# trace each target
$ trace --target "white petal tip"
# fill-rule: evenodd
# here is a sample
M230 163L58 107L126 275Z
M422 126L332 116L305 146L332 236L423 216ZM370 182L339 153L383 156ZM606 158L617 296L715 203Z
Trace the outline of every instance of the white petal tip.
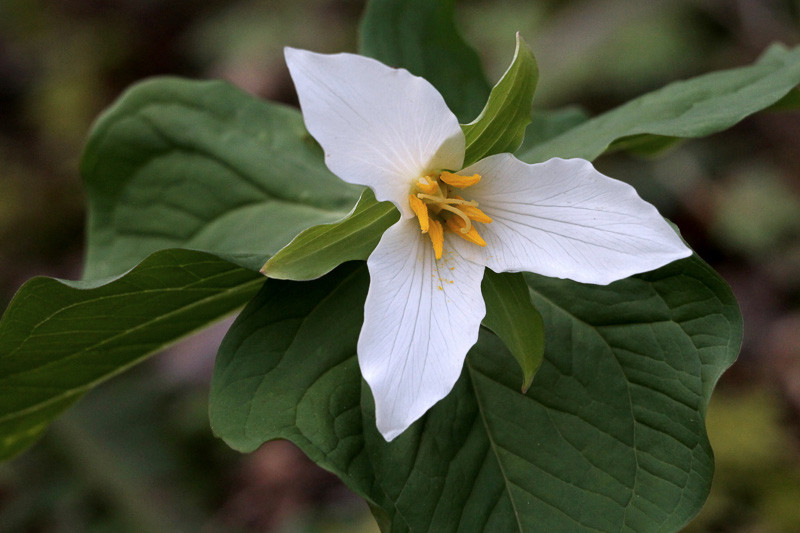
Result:
M448 108L443 98L429 82L402 69L391 68L371 58L347 53L324 54L286 47L283 52L295 87L307 130L324 149L326 166L344 181L371 187L380 201L391 200L402 210L408 202L408 191L413 180L432 168L459 168L463 162L465 146L464 135L456 117Z
M410 424L400 429L396 428L381 428L380 423L377 428L381 434L386 441L387 442L391 442L406 430L410 425Z
M486 225L481 233L487 244L485 258L486 265L496 271L529 271L543 275L598 285L606 285L633 275L654 270L692 254L675 230L658 212L653 205L643 200L632 186L601 174L587 160L554 158L542 163L529 165L507 154L497 154L486 158L462 171L468 173L474 172L484 177L470 191L485 213L494 219L494 223ZM460 250L466 246L457 242Z
M677 250L675 256L676 254L675 260L683 259L689 257L693 255L693 251L688 247L684 245L681 249Z
M284 55L287 61L291 58L295 56L297 52L300 52L300 50L292 47L285 46L283 49Z
M323 55L301 49L286 46L283 48L285 61L291 72L294 66L307 60L314 56Z

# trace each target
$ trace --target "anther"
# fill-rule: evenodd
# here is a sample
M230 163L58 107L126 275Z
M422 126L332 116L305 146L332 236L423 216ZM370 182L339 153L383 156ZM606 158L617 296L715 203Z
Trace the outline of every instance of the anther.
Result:
M433 194L439 191L439 187L435 179L428 177L422 177L417 180L416 188L426 194Z
M431 240L433 246L436 260L441 259L443 250L443 240L444 242L443 228L439 221L435 220L431 220L428 234Z
M460 229L462 233L456 233L461 237L468 241L483 247L486 243L473 226L468 232L464 233L462 225L463 223L460 218L450 217L446 223L450 231L455 232Z
M427 206L418 198L413 195L409 195L409 203L411 208L419 220L420 226L422 233L426 233L429 228L429 216Z
M463 188L474 185L480 181L482 177L478 174L474 174L473 176L465 176L445 171L442 171L439 178L444 182L454 187Z

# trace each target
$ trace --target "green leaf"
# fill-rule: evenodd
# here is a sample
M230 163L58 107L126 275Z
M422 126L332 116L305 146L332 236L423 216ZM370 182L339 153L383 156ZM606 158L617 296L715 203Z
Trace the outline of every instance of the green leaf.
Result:
M542 312L547 340L546 357L526 395L519 393L519 379L507 370L513 359L496 336L485 330L467 358L465 369L452 392L402 435L387 445L375 428L373 400L359 373L355 352L369 277L363 265L344 265L326 277L299 286L294 282L268 282L235 322L220 349L212 385L210 410L213 430L236 449L250 452L269 439L288 438L300 446L314 461L337 474L376 509L384 531L655 531L677 531L697 512L708 493L714 466L704 424L707 403L719 375L735 360L741 339L741 316L728 286L706 265L695 257L607 286L582 285L570 281L527 275L533 302Z
M610 146L606 149L605 153L612 153L618 151L625 151L644 156L656 155L667 150L680 143L683 139L676 137L663 136L646 134L638 134L630 136L623 137L612 142Z
M35 278L26 283L13 299L0 322L0 411L0 459L8 458L33 443L52 420L92 388L179 339L229 314L246 303L256 293L264 278L258 274L205 253L173 249L154 254L124 276L105 285L94 282L69 282L47 278Z
M487 268L482 283L482 292L486 307L486 316L482 323L495 333L505 344L517 361L523 373L522 389L524 393L528 390L541 363L544 355L544 329L542 317L531 303L524 277L521 273L496 273Z
M338 450L331 462L318 452L310 456L322 466L336 471L334 464L348 462L339 455L351 454L359 440L361 413L357 407L360 395L360 376L355 355L356 342L363 318L363 306L369 280L364 263L344 264L327 276L308 282L269 280L253 301L245 307L224 339L217 356L210 398L210 417L213 430L234 448L243 451L252 451L270 438L284 437L310 445L309 439L323 438L329 451ZM329 423L342 424L343 433L339 434ZM349 412L337 412L342 405L348 406ZM252 411L246 407L252 401Z
M320 149L306 132L297 110L262 102L225 83L156 78L133 87L99 119L90 136L81 165L89 199L89 237L85 276L92 282L67 282L43 278L32 280L19 291L0 324L0 458L9 457L32 443L51 421L89 389L188 334L243 306L265 279L255 272L265 260L307 227L341 218L355 202L360 189L344 183L326 169ZM215 255L185 250L162 251L171 247L207 251Z
M259 100L221 81L203 82L166 78L143 82L130 89L98 121L90 134L81 165L89 200L88 250L85 278L99 278L121 274L156 250L181 247L211 252L257 271L267 259L303 230L316 224L332 222L345 216L356 202L361 189L342 182L325 167L321 151L306 131L297 110Z
M789 50L775 44L754 65L707 74L685 81L677 82L638 98L586 122L552 139L520 153L517 157L528 162L540 162L553 157L595 159L616 142L636 135L635 143L642 149L653 141L655 148L662 148L674 138L686 138L701 137L724 130L746 117L779 101L800 83L800 47ZM650 140L645 141L641 136L648 136Z
M377 202L371 190L366 188L360 200L352 212L343 220L330 224L312 227L300 234L291 242L268 260L261 272L272 279L308 280L320 277L346 261L366 259L378 243L384 231L398 220L400 214L391 202Z
M487 102L481 113L473 122L462 126L466 139L466 153L464 167L474 163L489 155L506 152L514 153L521 144L525 135L526 126L531 122L531 106L538 79L538 68L533 54L521 36L517 32L515 53L510 66L492 90Z
M590 119L589 114L583 109L577 106L569 106L553 110L540 110L536 109L532 112L531 123L527 126L523 143L519 148L521 154L542 143L560 135Z
M454 0L373 0L367 3L360 28L360 54L377 59L388 66L405 68L415 75L425 78L442 94L449 107L461 122L467 122L478 114L489 95L490 89L476 52L462 38L455 25Z

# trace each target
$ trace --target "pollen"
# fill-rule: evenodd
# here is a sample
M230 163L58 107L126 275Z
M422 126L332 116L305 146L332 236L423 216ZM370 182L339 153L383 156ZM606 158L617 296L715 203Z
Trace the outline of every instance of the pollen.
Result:
M467 200L455 193L455 189L463 189L476 184L481 180L481 175L464 176L446 171L440 173L426 175L417 179L413 184L409 196L409 206L418 219L421 232L429 235L437 261L442 258L445 231L450 232L476 245L487 246L472 222L491 223L492 219L478 208L478 202Z

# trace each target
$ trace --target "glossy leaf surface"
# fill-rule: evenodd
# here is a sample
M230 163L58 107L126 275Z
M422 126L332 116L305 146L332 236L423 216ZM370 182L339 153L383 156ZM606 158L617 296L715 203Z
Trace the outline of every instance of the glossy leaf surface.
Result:
M260 101L225 83L158 78L133 87L101 117L90 136L82 163L90 205L86 281L76 283L38 277L22 287L0 322L0 424L0 458L15 454L31 443L50 421L89 389L184 336L215 321L245 304L265 278L256 272L267 257L287 244L298 233L313 224L340 219L355 202L359 189L344 184L326 169L317 146L304 130L298 111ZM166 248L206 249L215 255L186 250L170 250Z
M800 46L789 50L779 45L773 45L756 63L748 66L715 72L670 84L661 89L635 99L617 108L585 122L545 142L517 154L521 159L530 163L543 161L552 157L595 159L615 143L630 142L632 136L638 148L660 149L677 138L701 137L727 129L746 117L779 102L800 83Z
M528 275L532 300L542 312L547 340L545 359L527 395L520 394L518 376L508 370L514 360L497 338L486 330L468 356L462 376L452 393L396 440L387 444L375 429L372 398L360 377L355 349L368 277L363 265L344 265L328 276L299 287L293 282L269 282L239 317L221 346L212 386L211 415L213 429L237 450L248 451L273 438L287 438L298 444L314 461L335 473L370 502L387 531L449 531L678 530L695 514L706 496L714 466L704 426L705 408L716 380L737 356L742 328L737 306L726 284L698 258L688 258L651 273L601 287Z
M257 271L267 259L307 227L343 218L356 202L361 189L343 183L324 166L320 149L305 130L299 113L294 109L262 101L222 81L200 82L162 77L132 87L99 119L92 132L80 166L86 184L90 209L86 277L92 279L122 273L156 250L178 247L209 251Z
M172 250L155 253L126 275L105 285L88 282L69 282L48 278L33 278L21 288L7 309L0 325L0 458L8 458L31 444L51 421L90 389L179 339L229 314L246 303L257 291L264 279L258 274L204 253L182 250Z

